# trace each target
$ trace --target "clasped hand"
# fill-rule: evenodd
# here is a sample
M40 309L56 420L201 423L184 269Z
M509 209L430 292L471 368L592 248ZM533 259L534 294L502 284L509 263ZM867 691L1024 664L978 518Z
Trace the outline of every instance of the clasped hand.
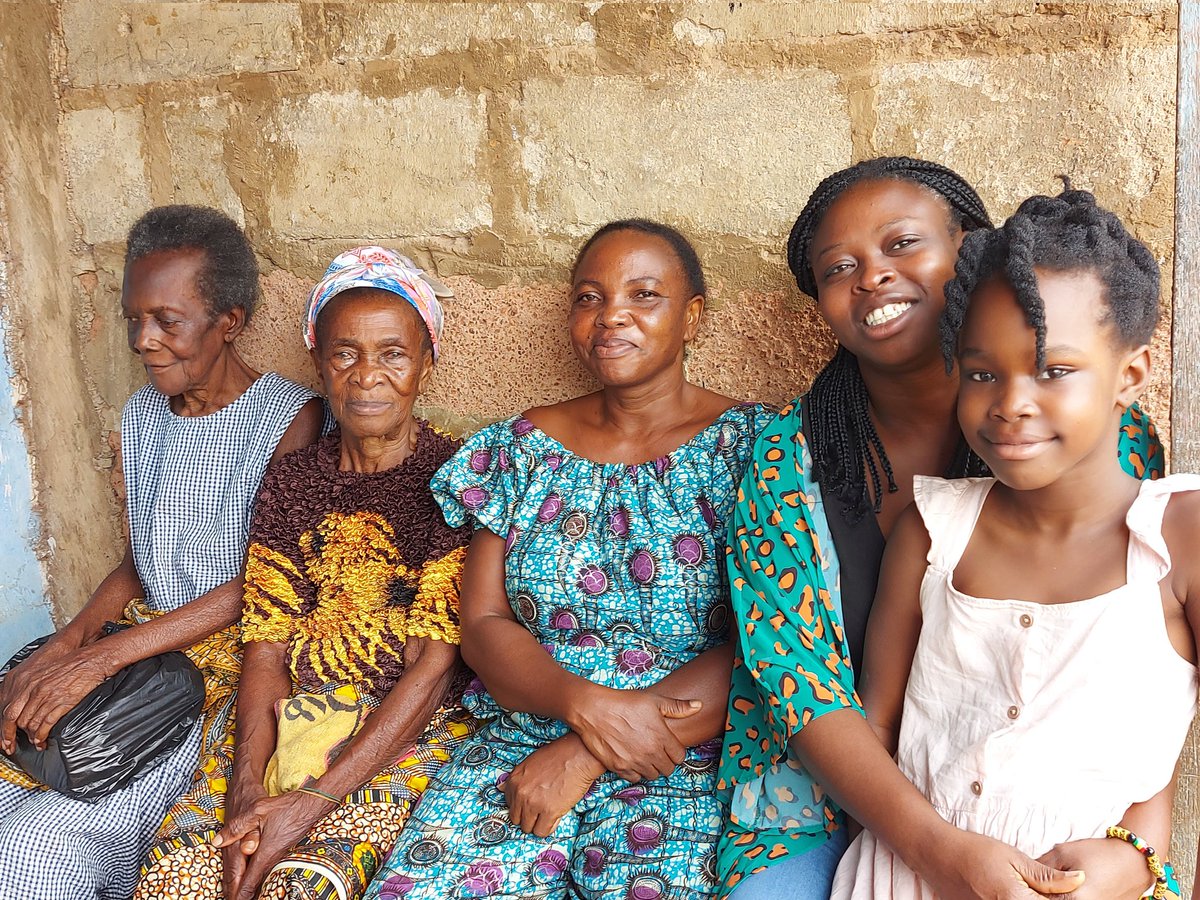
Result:
M51 729L59 720L108 677L109 661L105 658L102 644L90 644L80 648L63 646L52 641L8 673L0 684L0 749L9 754L16 749L16 730L23 730L38 749L44 749Z
M570 725L592 755L605 769L631 782L653 779L669 775L685 757L686 748L669 727L668 720L685 719L698 713L702 707L701 700L675 698L659 693L655 689L623 690L594 686L576 703Z

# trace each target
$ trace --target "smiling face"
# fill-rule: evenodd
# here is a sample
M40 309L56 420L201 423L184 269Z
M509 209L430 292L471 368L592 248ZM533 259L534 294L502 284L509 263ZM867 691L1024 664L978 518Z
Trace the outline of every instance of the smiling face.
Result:
M857 356L861 364L886 369L909 369L939 363L938 320L944 306L944 285L952 276L963 233L953 225L948 204L931 190L907 180L885 179L857 182L833 201L814 233L810 260L817 287L818 309L840 343Z
M207 386L217 362L244 326L245 312L239 308L214 317L198 286L198 279L206 260L203 249L152 252L131 262L125 268L121 300L130 349L141 358L150 383L169 398Z
M967 441L1003 483L1021 491L1050 485L1071 471L1096 472L1119 465L1117 455L1118 421L1144 388L1149 374L1149 352L1146 347L1126 348L1109 321L1102 282L1091 271L1055 272L1036 270L1038 289L1045 305L1046 349L1044 366L1037 367L1035 335L1009 282L997 276L984 283L973 293L959 340L960 385L957 416Z
M310 352L329 401L331 412L340 424L343 435L352 439L393 437L409 427L414 402L427 385L433 369L432 354L427 348L425 325L418 312L400 296L373 288L357 288L340 293L321 310L317 323L317 346Z
M703 311L704 297L693 293L682 266L671 245L661 237L631 229L607 233L596 240L578 262L574 275L569 323L572 346L585 367L605 386L630 386L647 382L668 371L682 372L683 346L694 338Z

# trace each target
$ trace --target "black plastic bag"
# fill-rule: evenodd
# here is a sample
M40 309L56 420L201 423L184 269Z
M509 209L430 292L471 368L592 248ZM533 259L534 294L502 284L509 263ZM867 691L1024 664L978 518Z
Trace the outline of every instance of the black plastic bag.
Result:
M183 652L173 651L135 662L97 686L51 728L44 751L36 749L26 734L18 729L16 748L9 758L30 776L58 792L78 800L94 802L127 785L133 779L151 770L179 747L200 715L205 695L203 676ZM1 677L25 659L50 638L49 634L32 642L17 653L0 672ZM109 623L105 629L111 634L120 628Z

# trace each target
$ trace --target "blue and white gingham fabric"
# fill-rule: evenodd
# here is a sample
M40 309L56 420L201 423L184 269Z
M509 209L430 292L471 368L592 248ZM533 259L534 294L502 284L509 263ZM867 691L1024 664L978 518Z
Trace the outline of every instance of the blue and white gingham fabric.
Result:
M169 411L168 398L148 385L132 395L122 415L122 448L132 549L148 603L157 610L171 611L238 575L242 568L255 496L264 472L279 441L301 408L317 395L275 373L262 375L241 397L219 411L202 417L180 417ZM188 788L199 757L201 722L197 723L188 739L171 757L123 789L92 805L50 791L30 790L0 780L0 900L127 900L136 885L141 863L168 808Z
M244 561L254 500L263 474L277 444L301 407L317 395L275 373L266 373L232 404L206 416L182 417L169 410L168 398L148 385L132 395L122 415L122 441L127 505L135 564L151 609L168 612L240 574Z

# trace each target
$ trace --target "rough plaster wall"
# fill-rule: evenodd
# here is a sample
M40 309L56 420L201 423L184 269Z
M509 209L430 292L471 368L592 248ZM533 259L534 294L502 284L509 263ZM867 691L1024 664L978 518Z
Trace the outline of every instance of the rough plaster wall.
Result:
M805 388L830 348L809 302L796 295L780 251L793 217L821 176L860 157L910 152L949 163L974 181L998 217L1029 192L1054 190L1054 174L1071 173L1134 226L1170 269L1174 149L1175 3L1166 2L734 2L658 3L635 2L106 2L58 0L0 14L5 60L19 56L24 78L3 88L7 108L28 118L2 145L21 156L50 202L29 207L28 285L25 360L46 532L59 546L49 565L56 608L69 615L113 559L119 542L112 452L121 404L142 379L126 350L117 308L122 234L146 205L176 201L216 204L244 223L264 262L264 305L244 342L253 363L309 380L297 323L306 290L331 256L353 242L372 240L401 246L455 286L444 361L428 401L434 418L459 428L588 389L587 380L564 347L563 278L580 238L608 218L635 213L662 217L695 236L715 287L707 326L688 363L695 378L734 395L780 401ZM1189 870L1198 817L1193 753L1176 854ZM1168 409L1169 330L1157 343L1161 371L1147 404L1165 431Z

